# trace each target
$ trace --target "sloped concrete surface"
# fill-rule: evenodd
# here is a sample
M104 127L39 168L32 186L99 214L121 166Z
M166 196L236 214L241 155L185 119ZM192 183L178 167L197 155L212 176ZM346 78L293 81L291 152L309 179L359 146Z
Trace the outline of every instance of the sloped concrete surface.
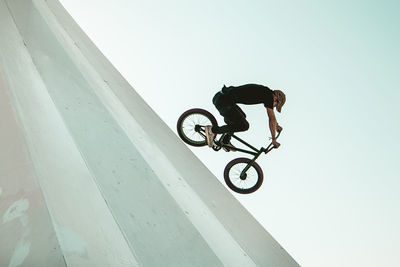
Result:
M54 0L0 0L0 146L0 236L0 266L280 266L299 266L244 208L231 195L139 96L80 29L59 3Z

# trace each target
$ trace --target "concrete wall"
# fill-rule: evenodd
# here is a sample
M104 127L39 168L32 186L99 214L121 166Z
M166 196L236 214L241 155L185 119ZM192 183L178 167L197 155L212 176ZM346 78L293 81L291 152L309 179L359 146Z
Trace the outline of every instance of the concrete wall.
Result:
M0 0L0 83L1 139L0 166L0 231L2 237L0 241L0 262L14 266L278 266L299 266L201 163L140 97L78 27L59 3L54 0Z

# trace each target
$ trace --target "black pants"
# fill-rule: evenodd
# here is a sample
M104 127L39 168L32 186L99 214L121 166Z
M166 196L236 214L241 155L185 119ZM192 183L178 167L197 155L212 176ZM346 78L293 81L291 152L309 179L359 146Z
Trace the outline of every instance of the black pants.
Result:
M236 103L231 95L218 92L213 99L213 103L219 112L224 118L226 125L219 127L213 127L212 130L215 133L220 134L227 133L231 134L235 132L245 131L249 129L249 124L246 119L246 115Z

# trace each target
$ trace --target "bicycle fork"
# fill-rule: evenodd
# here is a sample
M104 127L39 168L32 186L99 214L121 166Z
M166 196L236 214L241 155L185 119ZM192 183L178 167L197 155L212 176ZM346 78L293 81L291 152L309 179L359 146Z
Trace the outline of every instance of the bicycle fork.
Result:
M257 159L263 152L261 149L257 154L256 153L253 159L252 159L242 171L240 175L240 179L243 180L245 180L247 178L247 174L246 173L249 169L254 163Z

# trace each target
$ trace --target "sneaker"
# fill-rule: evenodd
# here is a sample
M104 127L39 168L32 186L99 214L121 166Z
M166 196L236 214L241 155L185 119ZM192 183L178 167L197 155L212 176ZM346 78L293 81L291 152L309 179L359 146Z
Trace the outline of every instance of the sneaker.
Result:
M215 135L212 131L212 126L210 125L206 126L205 125L205 130L207 142L207 145L210 147L212 147L215 136Z
M230 142L227 144L221 143L224 145L223 148L226 152L232 151L230 152L235 152L237 151L235 147L230 143L232 142Z
M221 145L222 145L224 150L227 152L231 151L233 152L237 151L233 145L232 145L230 141L231 139L231 135L229 134L224 134L221 139ZM225 146L230 146L228 147Z

